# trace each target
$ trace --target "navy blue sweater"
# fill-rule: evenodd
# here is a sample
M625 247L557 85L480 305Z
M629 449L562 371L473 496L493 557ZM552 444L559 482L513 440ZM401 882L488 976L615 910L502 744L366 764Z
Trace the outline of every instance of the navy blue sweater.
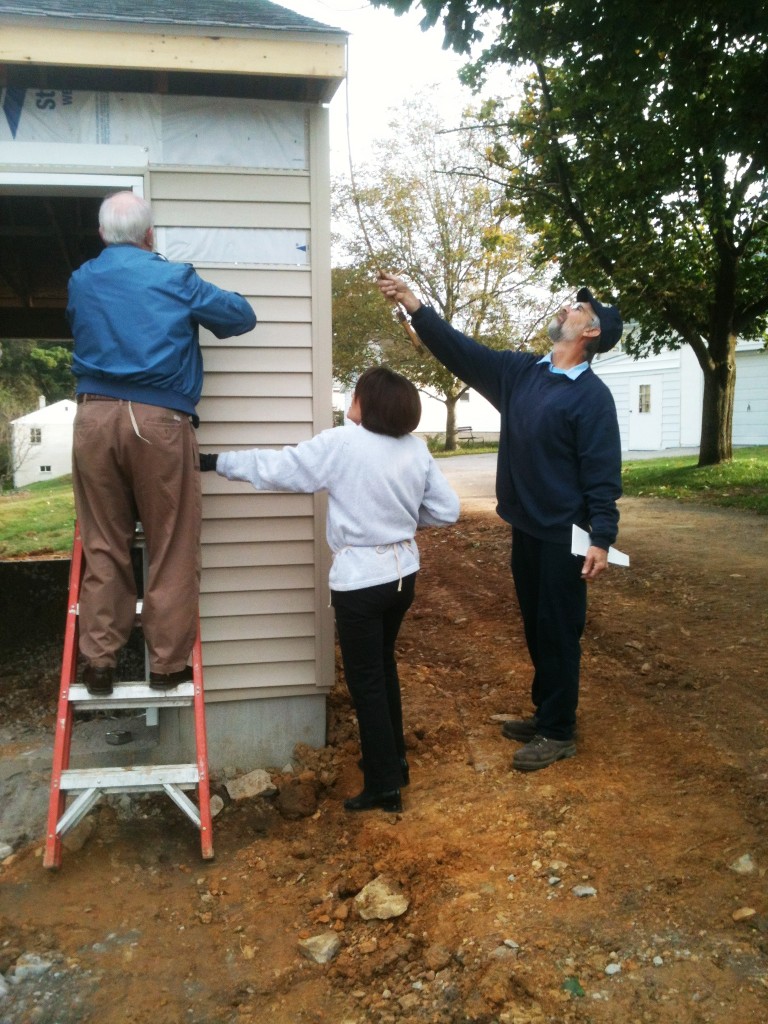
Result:
M573 380L563 374L552 372L535 354L491 350L451 327L429 307L423 306L412 316L413 325L426 346L448 369L486 398L502 414L496 485L499 516L517 528L541 540L570 544L573 523L588 531L593 545L606 549L616 540L619 515L616 503L621 494L621 462L619 430L614 401L609 389L589 368Z

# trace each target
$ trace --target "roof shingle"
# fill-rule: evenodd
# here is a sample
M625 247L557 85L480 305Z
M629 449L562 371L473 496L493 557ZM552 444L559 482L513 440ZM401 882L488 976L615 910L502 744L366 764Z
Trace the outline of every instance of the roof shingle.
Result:
M150 25L181 25L203 27L267 29L275 31L319 32L346 33L341 29L325 25L265 0L152 0L151 5L145 0L0 0L0 17L4 14L34 18L62 18L86 21L101 21L145 24Z

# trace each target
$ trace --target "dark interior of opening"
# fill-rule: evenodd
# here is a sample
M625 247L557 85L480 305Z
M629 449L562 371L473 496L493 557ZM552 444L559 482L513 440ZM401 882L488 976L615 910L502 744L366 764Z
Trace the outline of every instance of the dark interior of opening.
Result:
M103 197L99 195L33 195L25 194L0 194L0 338L66 339L71 337L65 314L68 278L83 262L98 255L103 247L98 234L98 210Z

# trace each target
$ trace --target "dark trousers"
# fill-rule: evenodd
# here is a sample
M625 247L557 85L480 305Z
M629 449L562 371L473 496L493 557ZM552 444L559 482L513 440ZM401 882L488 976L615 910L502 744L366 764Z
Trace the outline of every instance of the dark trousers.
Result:
M405 756L401 696L395 653L395 644L402 621L414 598L415 577L415 573L403 577L400 591L397 580L376 586L349 591L332 591L332 603L335 610L336 624L346 681L355 709L359 727L364 776L364 787L367 792L380 793L400 788L401 778L400 759Z
M586 621L586 582L580 577L584 559L572 556L569 545L544 542L513 527L512 538L511 569L523 620L526 642L534 669L532 696L541 734L552 739L567 740L573 738L579 693L580 657L580 641Z

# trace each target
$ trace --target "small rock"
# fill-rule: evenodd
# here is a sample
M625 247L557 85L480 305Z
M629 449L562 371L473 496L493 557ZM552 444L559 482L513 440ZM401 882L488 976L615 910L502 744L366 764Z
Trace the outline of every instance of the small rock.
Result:
M748 852L740 857L729 866L730 870L740 875L749 875L757 872L757 865Z
M257 769L247 774L231 780L226 783L226 789L232 801L239 801L260 796L272 796L277 792L277 788L272 781L271 776L263 769Z
M517 956L516 955L516 951L512 948L504 944L493 949L489 954L489 958L496 960L503 960Z
M297 778L290 778L281 786L277 799L277 808L283 817L290 820L312 816L317 809L318 804L316 788L314 783L301 781Z
M224 801L217 793L210 797L210 806L211 816L215 817L220 814L224 807Z
M577 898L581 898L595 896L597 895L597 891L594 887L586 885L577 885L572 888L572 892Z
M9 989L7 984L1 974L0 977L0 1001L8 995Z
M444 947L438 944L433 944L424 952L424 961L428 968L437 972L448 965L451 961L451 952Z
M94 833L96 825L93 818L89 816L83 819L62 837L62 844L66 851L73 853L80 851Z
M663 966L664 962L663 957L657 955L653 957L652 964L657 967Z
M404 1013L416 1010L419 1004L419 998L417 994L413 993L407 993L398 999L399 1006Z
M409 906L409 902L396 883L388 879L384 875L379 875L365 886L353 900L360 916L364 920L376 919L384 920L400 916L405 913Z
M605 968L605 974L609 976L616 975L620 973L622 969L621 964L615 963L609 963Z
M34 953L24 953L18 959L13 969L13 977L17 982L30 978L36 978L42 976L50 970L53 965L52 961L46 960Z
M746 907L742 907L733 912L732 919L736 922L749 919L755 916L757 912L754 908Z
M300 951L306 958L320 964L328 963L336 956L341 946L341 940L335 932L329 932L305 939L300 939L298 943Z
M5 860L13 854L13 848L9 844L2 842L4 843L0 843L0 862Z

